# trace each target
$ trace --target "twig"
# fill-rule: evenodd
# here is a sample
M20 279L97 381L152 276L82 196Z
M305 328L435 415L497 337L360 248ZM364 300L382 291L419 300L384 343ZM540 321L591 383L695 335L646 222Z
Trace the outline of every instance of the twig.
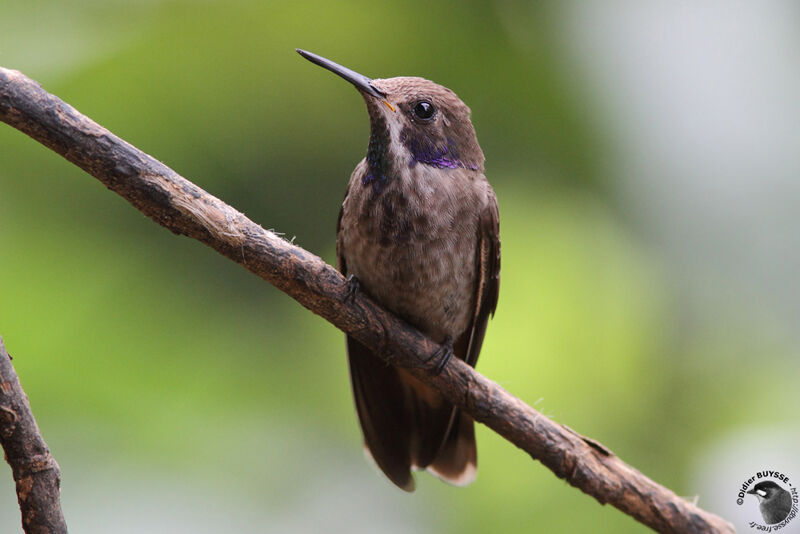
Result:
M546 418L458 359L452 360L441 375L432 377L430 360L438 346L412 327L382 309L362 293L352 300L345 299L348 289L343 277L317 256L278 237L182 177L163 164L119 138L49 93L19 72L0 68L0 119L48 147L91 174L158 223L176 233L197 239L284 291L300 303L380 354L388 362L409 369L421 380L441 391L448 399L550 468L556 475L603 503L608 503L660 532L734 532L733 527L722 519L699 508L645 477L598 443Z
M1 337L0 340L0 442L5 452L5 458L11 467L22 516L23 531L28 534L66 534L67 530L60 503L60 469L43 439L33 416L27 397L22 389Z

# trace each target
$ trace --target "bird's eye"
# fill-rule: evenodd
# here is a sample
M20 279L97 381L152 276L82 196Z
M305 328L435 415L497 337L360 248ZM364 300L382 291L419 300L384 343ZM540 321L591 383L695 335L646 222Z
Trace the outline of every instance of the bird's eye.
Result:
M420 101L414 106L413 111L416 118L424 122L430 121L434 116L436 112L436 109L431 102L423 100L424 101Z

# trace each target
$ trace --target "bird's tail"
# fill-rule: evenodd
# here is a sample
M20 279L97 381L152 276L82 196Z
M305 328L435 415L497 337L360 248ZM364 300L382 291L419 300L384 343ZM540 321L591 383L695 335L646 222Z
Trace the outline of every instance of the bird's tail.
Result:
M466 485L475 479L477 468L477 459L473 420L443 398L439 392L421 382L408 372L386 364L360 343L348 336L348 349L351 379L356 407L364 438L366 449L376 464L394 484L407 491L414 491L415 484L411 469L427 469L442 480L457 485Z
M451 484L458 486L468 485L475 480L477 473L477 451L474 430L474 423L471 417L455 409L453 425L440 451L433 462L426 469L439 478Z

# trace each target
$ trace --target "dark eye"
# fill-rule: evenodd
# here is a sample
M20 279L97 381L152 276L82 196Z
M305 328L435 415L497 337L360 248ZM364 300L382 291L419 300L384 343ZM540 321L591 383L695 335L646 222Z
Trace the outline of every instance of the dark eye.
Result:
M428 121L432 119L436 112L436 108L428 101L422 101L418 102L414 107L413 110L415 117L423 121Z

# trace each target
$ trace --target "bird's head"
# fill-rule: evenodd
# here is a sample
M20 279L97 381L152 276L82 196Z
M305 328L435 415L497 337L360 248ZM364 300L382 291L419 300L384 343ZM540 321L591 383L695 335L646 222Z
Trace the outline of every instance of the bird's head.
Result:
M353 84L363 96L370 116L371 133L367 156L370 172L377 174L385 173L395 166L400 165L414 166L420 164L442 169L463 168L482 172L484 167L484 156L479 146L475 132L470 120L470 109L449 89L426 79L415 77L399 77L383 79L371 79L315 54L297 49L298 53L310 61L331 71Z
M748 494L752 494L756 496L760 502L768 501L775 496L780 494L785 490L776 483L770 480L757 483L752 489L747 491Z

